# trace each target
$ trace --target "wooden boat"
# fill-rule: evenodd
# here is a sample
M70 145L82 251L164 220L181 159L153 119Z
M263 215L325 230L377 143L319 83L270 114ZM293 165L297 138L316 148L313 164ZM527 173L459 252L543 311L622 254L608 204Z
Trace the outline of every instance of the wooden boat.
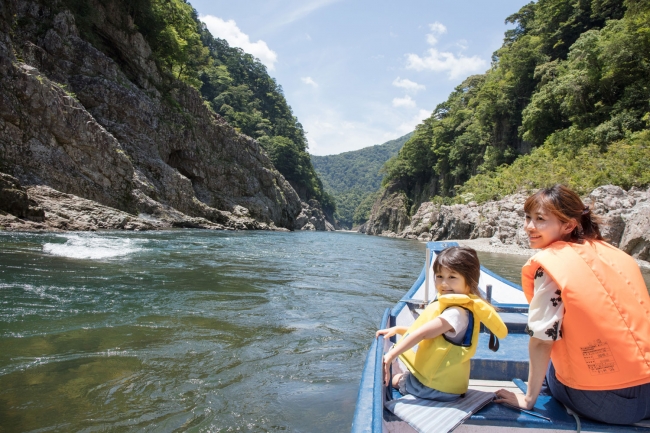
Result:
M482 266L479 288L499 311L508 326L509 334L500 344L499 351L493 352L488 349L489 334L482 332L479 339L479 348L471 363L470 389L493 392L504 387L514 392L525 392L528 373L528 346L529 336L525 333L528 305L520 286L505 279ZM500 432L513 433L524 433L529 431L552 432L580 431L585 432L650 432L650 423L631 426L610 425L589 420L570 413L561 403L549 396L540 396L532 411L522 411L491 402L473 414L453 431L461 433L479 432L484 433ZM416 431L411 425L385 409L386 389L383 385L382 370L382 356L394 342L380 337L373 340L364 365L352 427L352 433L370 432L375 433L411 433ZM458 245L452 242L428 242L427 247L427 257L420 275L406 295L392 308L385 309L379 329L397 325L408 326L416 319L420 312L436 295L433 279L432 264L436 254L448 247Z

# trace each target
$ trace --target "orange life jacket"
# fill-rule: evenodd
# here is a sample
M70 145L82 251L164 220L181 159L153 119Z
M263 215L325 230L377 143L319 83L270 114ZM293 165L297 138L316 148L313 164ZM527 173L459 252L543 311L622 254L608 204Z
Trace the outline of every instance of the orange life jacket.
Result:
M612 390L650 383L650 299L640 270L634 259L622 251L602 241L588 241L582 244L557 241L531 257L522 270L522 286L529 303L534 293L534 276L539 266L558 284L565 310L562 326L562 339L555 342L551 354L557 377L560 382L572 388L584 390Z

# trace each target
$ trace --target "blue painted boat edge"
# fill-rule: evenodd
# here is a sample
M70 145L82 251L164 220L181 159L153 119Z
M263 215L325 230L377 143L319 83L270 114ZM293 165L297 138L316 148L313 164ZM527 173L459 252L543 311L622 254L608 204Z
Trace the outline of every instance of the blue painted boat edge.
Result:
M374 338L368 351L361 378L351 430L352 433L377 433L382 432L383 413L382 380L382 371L381 364L383 356L383 337L378 338ZM380 329L384 327L389 319L390 309L386 308L380 324ZM379 362L379 368L376 366ZM379 376L379 382L376 381Z
M373 391L374 385L374 375L377 339L374 339L368 352L361 377L354 415L351 430L352 433L361 433L372 432L373 425L372 420L373 403L374 399Z
M452 247L458 246L460 245L456 242L434 241L430 241L432 242L427 242L427 248L428 248L433 251L438 252L439 252L447 248Z
M372 433L379 433L383 431L383 413L384 409L383 404L383 395L384 391L383 376L383 359L384 337L380 336L377 340L375 359L375 371L373 389L373 414ZM380 329L386 328L390 315L390 309L386 308L380 325Z

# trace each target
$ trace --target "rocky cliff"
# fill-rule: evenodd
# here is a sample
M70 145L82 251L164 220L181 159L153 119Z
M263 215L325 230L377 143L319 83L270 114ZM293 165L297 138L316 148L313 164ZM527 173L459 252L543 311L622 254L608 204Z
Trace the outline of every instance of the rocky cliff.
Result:
M157 220L164 226L200 226L262 229L280 227L299 230L297 219L304 208L299 196L273 165L255 140L238 133L209 108L196 90L180 82L165 87L147 44L128 15L123 14L110 2L89 1L90 7L101 17L97 31L106 50L100 51L80 36L73 15L58 2L8 0L0 4L0 171L10 175L23 187L30 200L56 207L56 194L34 186L45 186L66 196L73 195L145 220ZM48 210L43 216L47 227Z
M427 202L422 203L415 214L409 220L402 200L397 192L385 193L384 201L379 200L375 205L371 219L364 229L364 233L426 241L433 240L489 238L492 244L514 244L524 247L528 246L527 236L523 230L523 205L528 195L514 194L497 201L485 203L481 205L474 203L446 206ZM602 222L601 231L605 239L640 260L650 261L650 189L633 189L626 191L616 186L608 185L597 188L584 198L584 202L592 206L594 214L598 215Z

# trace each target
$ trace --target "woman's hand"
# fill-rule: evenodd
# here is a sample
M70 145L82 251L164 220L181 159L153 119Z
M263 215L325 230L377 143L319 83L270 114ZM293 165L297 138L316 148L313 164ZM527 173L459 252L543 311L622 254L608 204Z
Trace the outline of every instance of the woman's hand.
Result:
M534 401L524 394L516 393L503 389L500 389L495 393L497 397L494 401L496 403L504 403L513 406L528 410L532 409L534 405Z

